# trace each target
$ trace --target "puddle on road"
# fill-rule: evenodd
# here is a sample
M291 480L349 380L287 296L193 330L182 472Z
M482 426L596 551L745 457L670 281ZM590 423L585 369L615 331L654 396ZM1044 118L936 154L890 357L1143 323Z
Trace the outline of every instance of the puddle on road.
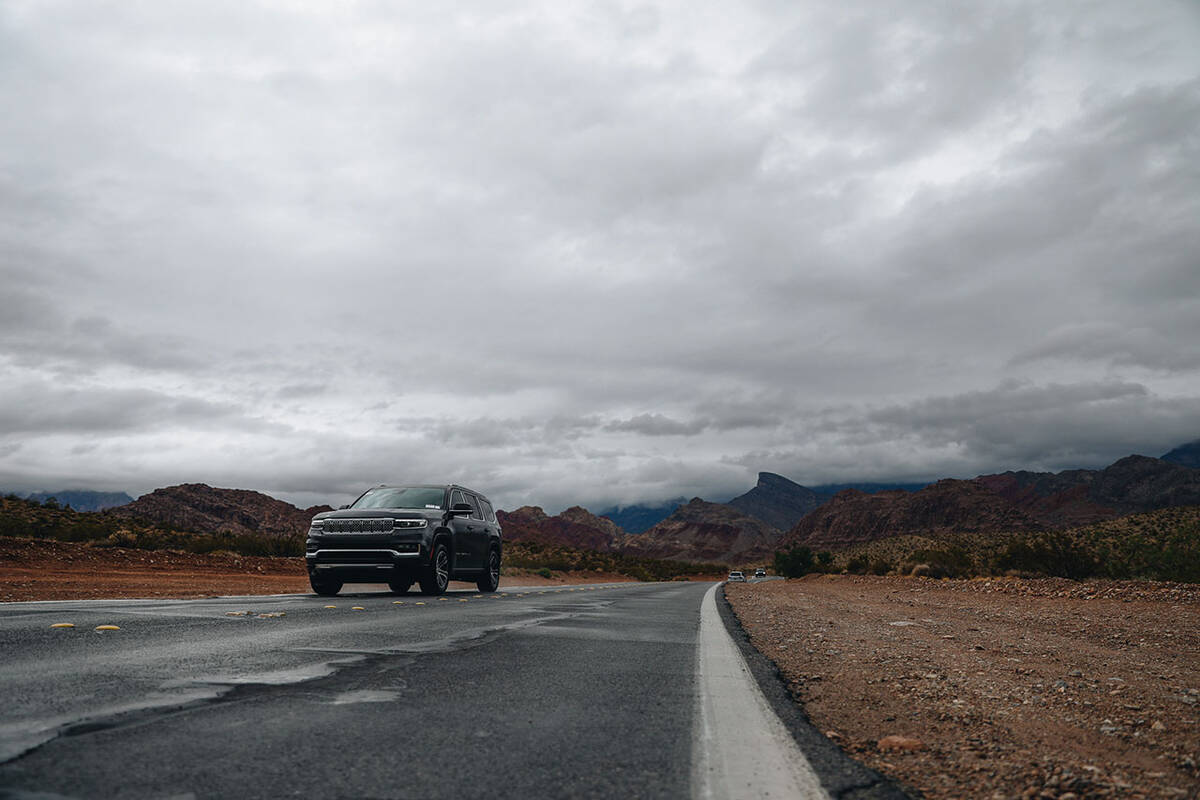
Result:
M330 700L330 704L337 705L363 703L391 702L400 698L400 692L387 690L355 690L339 694Z

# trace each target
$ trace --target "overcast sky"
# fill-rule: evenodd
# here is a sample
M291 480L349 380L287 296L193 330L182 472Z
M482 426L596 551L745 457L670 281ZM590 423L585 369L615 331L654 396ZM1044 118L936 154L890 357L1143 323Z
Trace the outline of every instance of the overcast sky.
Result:
M963 477L1008 469L1098 468L1132 452L1155 455L1200 436L1200 6L1192 0L949 3L743 2L217 2L4 0L0 12L0 487L22 490L78 487L142 493L182 481L258 490L302 504L343 502L371 483L462 481L508 509L531 502L555 510L698 495L722 501L749 488L763 469L806 483Z

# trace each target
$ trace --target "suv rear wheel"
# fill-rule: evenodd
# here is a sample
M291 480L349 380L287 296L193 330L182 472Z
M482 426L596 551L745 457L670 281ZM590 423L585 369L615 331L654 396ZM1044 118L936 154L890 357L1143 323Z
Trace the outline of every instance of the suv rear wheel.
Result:
M430 563L423 571L419 580L422 593L429 595L439 595L445 593L449 580L449 552L444 540L435 544Z
M488 565L486 570L476 583L480 592L495 592L498 588L500 576L500 567L501 561L499 552L493 549L489 554Z

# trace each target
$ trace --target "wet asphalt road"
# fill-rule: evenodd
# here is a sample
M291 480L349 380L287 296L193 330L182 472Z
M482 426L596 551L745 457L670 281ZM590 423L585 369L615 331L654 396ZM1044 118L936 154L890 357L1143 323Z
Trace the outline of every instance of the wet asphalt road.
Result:
M668 583L501 591L497 596L454 591L441 598L346 592L333 599L304 595L185 601L106 601L0 605L0 798L282 797L393 798L686 797L690 795L697 630L704 584ZM102 623L120 626L118 631L94 631ZM50 628L58 622L74 622L75 628Z

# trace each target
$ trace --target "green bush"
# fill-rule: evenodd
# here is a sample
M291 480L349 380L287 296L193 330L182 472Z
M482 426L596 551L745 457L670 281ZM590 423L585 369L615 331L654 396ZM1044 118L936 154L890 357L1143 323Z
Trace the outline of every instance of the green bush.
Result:
M1065 533L1053 532L1019 538L1009 543L997 554L995 562L1000 573L1012 570L1078 580L1095 576L1100 570L1100 565L1096 557Z
M967 577L976 574L974 562L966 550L959 546L953 545L944 549L918 549L909 554L905 559L911 569L919 566L928 567L920 572L930 577L940 578L945 577Z
M814 556L811 548L801 545L795 545L785 551L776 551L774 555L773 568L776 574L789 578L800 577L814 570Z
M548 567L543 567L537 570L536 574L544 578L549 579L553 577L553 573Z

